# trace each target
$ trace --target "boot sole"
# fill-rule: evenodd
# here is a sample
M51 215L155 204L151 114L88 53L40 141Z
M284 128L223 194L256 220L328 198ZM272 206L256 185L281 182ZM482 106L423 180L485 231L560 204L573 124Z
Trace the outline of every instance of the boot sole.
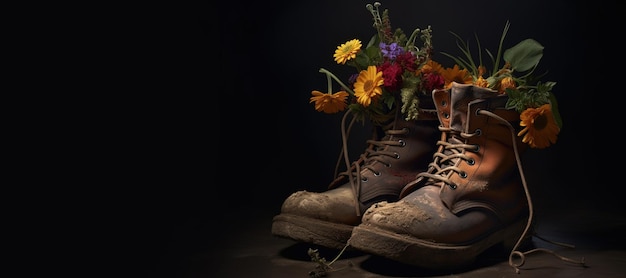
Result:
M311 243L333 249L340 249L344 248L353 231L354 226L329 222L295 215L285 214L281 214L273 217L272 230L272 234L276 236L292 239L298 241Z
M399 234L380 229L375 227L360 225L354 228L350 243L353 248L372 254L374 254L406 264L431 269L454 269L466 267L474 263L477 257L486 250L495 245L502 243L503 248L508 252L512 250L526 226L527 220L521 220L500 230L494 232L481 240L464 245L436 243L436 242L419 239L408 235ZM524 241L530 241L531 237L526 237Z

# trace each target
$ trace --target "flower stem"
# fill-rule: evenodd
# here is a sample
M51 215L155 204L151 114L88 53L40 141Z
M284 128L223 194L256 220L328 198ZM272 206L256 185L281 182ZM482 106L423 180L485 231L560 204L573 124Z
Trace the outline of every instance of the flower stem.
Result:
M409 50L413 50L417 52L419 51L419 49L416 45L415 47L415 41L417 37L417 35L422 31L418 28L416 28L411 35L407 41L405 48L405 49Z
M339 258L344 252L347 248L348 248L349 244L348 242L342 249L336 257L328 264L329 266L333 264L333 263L339 259Z
M341 87L349 93L349 94L354 95L354 91L347 86L332 73L329 71L323 68L320 68L319 72L324 73L327 75L328 79L328 92L331 93L332 93L332 85L330 81L330 77L331 78L337 82Z

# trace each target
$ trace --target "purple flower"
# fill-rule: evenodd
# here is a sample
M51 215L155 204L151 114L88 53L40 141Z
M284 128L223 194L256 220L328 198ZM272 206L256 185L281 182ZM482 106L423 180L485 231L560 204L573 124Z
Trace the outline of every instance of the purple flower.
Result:
M381 52L382 53L384 58L387 58L391 60L395 60L396 57L400 54L404 52L404 49L395 42L388 45L386 43L382 42L379 45Z

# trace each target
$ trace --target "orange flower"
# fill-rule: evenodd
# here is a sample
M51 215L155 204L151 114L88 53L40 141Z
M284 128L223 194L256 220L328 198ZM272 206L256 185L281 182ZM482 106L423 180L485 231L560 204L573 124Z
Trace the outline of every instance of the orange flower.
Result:
M310 103L315 102L315 110L320 111L330 114L336 113L345 110L347 107L346 100L348 96L348 93L344 91L340 91L336 93L332 94L328 93L323 93L315 90L310 94L314 95L310 98Z
M382 71L377 71L376 66L368 66L367 70L362 70L357 78L356 82L354 84L354 91L357 98L357 102L367 108L371 103L372 99L376 99L378 96L382 95L382 90L381 86L384 85L384 80Z
M420 72L424 74L432 73L434 72L435 73L442 74L444 71L443 67L438 63L432 60L428 60L422 67L422 68L418 70L418 74Z
M478 68L478 76L481 77L487 72L485 71L487 71L485 66L481 65Z
M502 94L506 93L505 89L506 90L508 88L516 88L516 84L512 77L504 77L500 82L499 89L498 87L498 92Z
M528 108L521 113L520 116L521 121L519 125L525 127L518 133L518 137L524 135L522 142L527 143L534 148L544 148L555 143L557 139L557 135L560 131L552 113L550 104L545 104L537 108Z
M473 78L469 73L467 69L460 69L459 65L454 64L453 68L446 68L442 73L443 78L444 76L445 82L445 88L447 89L451 87L453 82L464 84L473 84Z

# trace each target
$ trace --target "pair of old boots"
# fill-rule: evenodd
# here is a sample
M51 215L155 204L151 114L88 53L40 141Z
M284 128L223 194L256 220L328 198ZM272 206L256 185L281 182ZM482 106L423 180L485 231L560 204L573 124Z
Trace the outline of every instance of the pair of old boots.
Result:
M519 112L505 108L508 97L490 89L454 83L450 89L432 91L432 101L421 100L419 121L406 121L400 114L387 126L383 127L384 138L368 141L370 148L345 172L334 181L325 192L296 191L283 202L280 213L273 218L272 234L329 248L340 249L346 246L411 265L428 268L458 268L472 263L478 255L495 245L502 243L511 251L515 251L524 237L528 238L530 201L520 164L520 154L524 148L516 130L519 125Z

